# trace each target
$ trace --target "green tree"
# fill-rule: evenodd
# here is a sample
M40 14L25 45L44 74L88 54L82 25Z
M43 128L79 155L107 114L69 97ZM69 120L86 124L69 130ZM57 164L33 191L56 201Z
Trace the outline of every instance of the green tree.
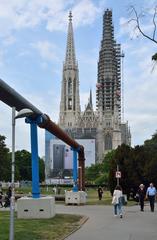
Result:
M45 179L45 164L43 159L41 158L39 158L39 174L40 182L44 181Z
M143 183L146 187L148 186L150 182L154 182L154 183L157 187L157 180L156 176L157 168L157 133L155 134L154 134L150 140L146 140L143 146L136 146L132 148L123 144L116 149L114 154L110 162L109 181L109 185L111 193L112 193L117 183L116 181L115 174L117 166L117 164L119 165L119 169L121 172L122 178L121 176L120 183L121 187L122 185L123 192L127 194L129 196L131 189L133 189L135 193L136 192L138 188L139 184Z
M15 175L15 179L20 181L21 180L27 180L31 181L32 179L32 168L31 157L31 153L25 150L20 150L22 151L16 151L15 154L15 170L16 168ZM40 181L43 181L45 178L45 167L44 162L43 160L39 158L39 175Z
M20 150L22 151L16 151L15 153L15 157L16 167L18 170L18 176L16 176L16 180L27 180L31 181L32 179L32 175L31 158L31 153L25 150Z
M96 163L98 164L93 164L89 167L86 167L85 172L85 176L86 182L93 184L95 184L95 180L100 176L101 166L101 164L100 164Z
M115 151L114 150L105 155L104 160L100 163L94 164L89 167L86 168L85 177L86 175L86 181L89 183L91 183L99 185L107 185L108 187L109 172L110 166L110 162L113 156Z
M6 147L5 140L6 139L5 136L0 135L0 181L10 181L11 179L11 163L9 157L9 149Z
M130 189L131 185L131 180L128 176L132 174L131 157L131 148L128 146L124 144L123 144L117 148L113 157L111 160L110 164L109 181L109 187L112 194L115 187L117 184L117 180L115 176L115 174L117 169L117 165L119 166L119 170L121 171L122 178L121 176L120 183L121 187L122 185L123 191L124 193L129 194Z
M157 133L155 133L152 137L151 139L145 141L144 143L144 147L145 151L147 154L147 158L144 170L145 176L147 180L147 186L150 182L154 182L154 183L157 187L157 180L156 176L157 168Z
M104 158L103 162L98 164L93 165L90 167L86 168L86 180L91 183L99 185L103 185L106 184L109 188L112 194L114 189L117 184L117 180L115 176L118 164L119 168L120 172L121 170L121 174L120 185L122 186L123 192L129 196L132 189L135 194L140 184L143 183L147 187L151 181L157 186L157 179L156 175L157 171L157 133L155 133L151 139L145 141L144 144L140 146L138 145L133 148L124 144L120 146L115 150L108 153Z

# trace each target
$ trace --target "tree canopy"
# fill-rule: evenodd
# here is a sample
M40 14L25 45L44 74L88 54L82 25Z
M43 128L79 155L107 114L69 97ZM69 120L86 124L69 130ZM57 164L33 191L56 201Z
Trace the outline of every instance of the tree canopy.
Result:
M120 180L120 184L122 187L124 192L129 196L131 189L134 189L135 192L141 183L143 183L146 187L148 186L150 182L155 182L154 183L157 187L157 180L156 176L157 168L157 134L154 134L150 140L146 140L143 146L136 146L132 148L123 144L123 145L119 146L115 152L115 154L114 158L112 158L110 166L109 181L109 186L112 193L116 185L115 170L116 172L116 165L117 163L122 174L122 176Z
M21 150L20 152L19 150L15 152L15 180L18 181L23 180L27 180L31 181L32 179L32 174L31 157L31 153L25 150ZM6 146L5 141L5 137L0 135L0 181L11 181L11 154L12 154ZM39 159L39 177L41 182L44 181L45 177L45 169L44 162L40 157Z
M124 144L123 144L116 149L107 154L104 158L103 162L99 164L98 163L90 167L86 168L86 180L87 182L99 185L107 185L111 192L112 193L117 184L117 180L115 176L116 170L118 165L121 172L120 185L122 186L123 192L129 196L129 195L132 190L136 192L140 184L142 183L147 187L151 181L157 186L157 176L156 178L157 172L157 133L155 133L150 140L146 140L143 145L140 146L138 145L133 148Z
M5 181L9 181L11 177L10 171L11 173L11 168L9 154L9 149L6 147L5 140L6 139L5 136L1 136L0 134L0 181L4 180Z

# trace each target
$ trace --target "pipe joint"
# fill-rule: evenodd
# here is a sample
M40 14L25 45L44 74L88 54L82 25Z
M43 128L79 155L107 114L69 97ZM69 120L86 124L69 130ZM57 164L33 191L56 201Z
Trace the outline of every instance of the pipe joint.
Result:
M34 123L37 124L37 125L42 123L43 122L43 118L42 115L38 115L34 118L33 118L30 116L25 118L25 123L29 123L30 124Z

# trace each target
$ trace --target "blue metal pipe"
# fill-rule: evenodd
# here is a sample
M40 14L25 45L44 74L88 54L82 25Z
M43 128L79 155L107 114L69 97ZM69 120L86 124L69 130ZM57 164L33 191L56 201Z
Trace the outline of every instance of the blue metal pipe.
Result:
M73 188L73 192L78 192L77 176L77 151L75 149L71 149L73 150L73 179L74 183Z
M31 144L32 160L32 194L33 198L38 198L40 197L40 193L39 178L39 165L38 150L37 133L37 124L33 122L30 124L31 128Z
M26 123L30 123L31 135L31 141L32 165L32 197L34 198L38 198L40 197L40 193L39 176L39 165L38 148L38 144L37 129L37 125L41 120L41 116L38 116L37 119L33 120L29 117L26 118Z
M22 96L18 93L1 79L0 80L0 101L2 101L11 107L15 107L18 112L22 109L27 108L32 110L33 112L32 119L35 120L39 115L42 116L42 121L38 123L38 126L45 129L56 136L56 137L60 139L66 143L70 146L75 149L79 148L78 152L78 156L79 166L81 166L82 172L81 174L82 178L81 182L82 184L82 189L85 190L84 173L85 164L84 147L78 144L75 140L71 138L60 128L53 122L51 120L46 114L44 114L27 100ZM80 179L79 182L80 184Z

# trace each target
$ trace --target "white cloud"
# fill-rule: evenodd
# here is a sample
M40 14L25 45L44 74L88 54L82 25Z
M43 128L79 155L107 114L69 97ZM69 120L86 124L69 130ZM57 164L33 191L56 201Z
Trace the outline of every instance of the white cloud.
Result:
M51 42L44 40L46 41L39 41L35 43L32 43L31 45L34 49L38 50L39 53L42 58L46 60L51 60L55 61L53 60L57 61L59 60L58 55L56 53L57 46Z
M8 46L14 44L16 42L16 38L12 35L8 35L5 39L4 43L3 41L4 46Z
M29 50L24 49L20 51L18 55L19 56L21 57L30 55L31 54Z
M154 12L155 12L156 1L144 1L143 6L145 7L133 5L137 13L139 24L140 27L143 32L150 37L152 38L155 27L153 21ZM132 39L139 37L142 35L138 29L137 26L137 18L133 10L130 3L130 8L128 8L128 17L121 17L119 21L120 29L119 36L127 35Z
M129 20L129 18L121 17L119 21L120 28L119 32L118 37L121 37L125 35L129 35L127 36L131 39L133 39L137 38L137 37L139 34L139 32L137 28L136 27L136 22L134 21L128 22Z
M0 67L3 67L5 60L5 50L4 49L0 49Z
M78 4L75 5L72 10L74 16L74 26L76 27L80 25L85 25L93 23L93 22L98 15L102 10L102 9L96 6L92 1L88 0L81 0L83 1L79 1Z
M56 94L51 91L52 92L48 92L46 96L44 95L39 97L39 96L32 94L28 94L24 92L22 94L28 101L33 103L34 107L35 106L41 111L49 116L53 122L58 122L58 109L59 111L58 99L60 99L60 97L57 98ZM30 139L30 125L25 123L24 118L20 119L16 119L16 141L15 145L17 150L28 149L26 150L31 151L30 148L31 144ZM11 126L12 122L11 117L12 117L11 108L7 107L6 105L2 103L1 106L1 119L0 123L1 135L3 135L7 137L6 141L7 147L11 148L12 144L11 131ZM45 130L43 129L38 128L38 148L39 154L41 157L44 155L45 149ZM50 99L52 100L52 104L50 103Z
M34 1L20 0L21 1L16 0L12 1L7 0L5 1L0 1L0 10L1 8L0 17L0 33L2 36L6 36L14 30L20 30L26 28L33 28L38 25L42 22L45 23L46 28L50 31L59 30L65 31L66 27L67 18L69 10L73 10L73 14L75 15L74 22L75 26L87 25L92 23L97 16L97 14L102 10L101 6L103 1L97 2L90 0L73 1L75 0L56 0L58 1L50 0L32 0Z
M141 45L141 47L138 47L139 43L132 41L129 47L129 54L128 58L130 63L133 63L130 67L129 62L125 70L125 90L124 94L125 104L125 116L129 121L129 125L131 126L131 130L133 139L133 144L143 144L143 140L150 138L152 134L156 131L157 127L156 128L157 116L156 114L157 110L157 90L156 85L157 71L156 67L152 73L152 68L151 53L154 50L150 43L147 45Z

